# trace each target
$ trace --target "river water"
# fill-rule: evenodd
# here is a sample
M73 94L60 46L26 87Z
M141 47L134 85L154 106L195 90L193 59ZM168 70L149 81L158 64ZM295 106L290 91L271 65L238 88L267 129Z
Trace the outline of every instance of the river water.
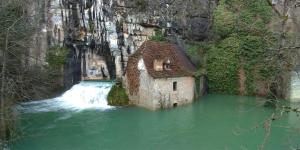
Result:
M117 108L108 106L105 100L112 83L106 82L83 82L75 86L60 97L55 99L23 104L17 108L20 113L21 122L20 126L24 134L21 139L17 140L11 147L11 149L20 150L223 150L258 149L263 141L265 134L265 130L262 125L258 125L271 115L275 110L263 107L263 103L260 99L252 97L244 97L225 95L208 95L197 101L193 104L173 109L156 111L150 111L145 109L133 107L123 107ZM285 150L295 148L300 148L300 117L293 113L289 113L279 120L274 121L271 128L271 133L264 149L273 150Z

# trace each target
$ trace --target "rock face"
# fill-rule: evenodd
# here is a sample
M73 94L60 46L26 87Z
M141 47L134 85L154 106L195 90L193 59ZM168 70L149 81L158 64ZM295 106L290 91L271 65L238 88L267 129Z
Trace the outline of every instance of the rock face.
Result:
M29 17L30 19L31 25L36 27L38 30L31 38L31 43L29 43L29 48L27 56L29 56L27 61L25 59L26 64L30 65L31 66L40 66L45 64L46 60L46 52L49 46L47 36L47 17L44 15L39 16L40 12L46 12L47 5L46 1L37 2L36 0L28 0L28 5L26 6L28 14L31 16L34 16L34 17ZM35 16L38 16L40 21L37 21L36 17Z
M174 32L179 35L186 39L193 40L202 40L206 39L209 35L209 30L211 22L212 16L212 11L216 4L214 1L210 0L156 0L125 0L125 5L127 14L127 18L135 18L134 23L144 26L151 25L158 26L167 30L169 30L168 33L172 33Z
M162 30L165 35L172 37L177 37L177 39L198 40L204 40L210 37L210 30L212 13L213 7L217 4L212 0L120 0L45 0L45 21L43 31L47 37L47 45L66 45L70 50L64 69L65 73L65 85L67 88L81 80L98 79L113 79L123 75L129 55L136 51L142 43L155 34L156 29Z

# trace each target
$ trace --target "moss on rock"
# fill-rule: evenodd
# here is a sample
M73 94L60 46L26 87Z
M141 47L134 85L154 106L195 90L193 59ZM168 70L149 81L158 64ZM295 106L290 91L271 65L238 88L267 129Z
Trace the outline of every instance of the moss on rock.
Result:
M108 101L109 105L116 106L125 106L129 104L129 99L127 93L126 95L126 91L123 87L121 82L115 82L117 83L113 86L108 95Z

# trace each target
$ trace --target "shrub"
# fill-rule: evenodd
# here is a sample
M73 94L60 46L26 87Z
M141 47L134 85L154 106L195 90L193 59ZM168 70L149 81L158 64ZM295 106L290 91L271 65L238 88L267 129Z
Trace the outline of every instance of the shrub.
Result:
M269 49L275 48L278 41L274 38L275 34L269 29L269 23L272 18L272 8L266 1L248 0L221 0L214 13L214 23L213 28L215 33L219 38L208 51L207 71L209 88L211 92L216 92L238 94L239 82L239 78L238 73L241 68L245 71L246 79L245 83L247 95L255 95L262 88L267 87L278 74L278 70L279 66L278 61L278 54L274 51Z
M155 41L159 42L162 41L166 41L166 39L161 30L159 29L155 29L155 35L154 35L149 38L151 41Z
M125 106L129 104L129 100L128 95L127 95L125 90L122 86L122 85L121 81L117 81L115 85L113 86L108 95L108 101L109 105L116 106Z
M207 71L209 88L210 92L227 93L234 94L238 94L239 83L238 72L240 67L239 60L238 50L240 46L240 40L235 36L231 37L229 37L225 39L209 50L208 53Z
M47 51L46 60L50 68L55 69L59 69L64 65L67 55L69 51L66 47L61 47L58 45L52 47Z

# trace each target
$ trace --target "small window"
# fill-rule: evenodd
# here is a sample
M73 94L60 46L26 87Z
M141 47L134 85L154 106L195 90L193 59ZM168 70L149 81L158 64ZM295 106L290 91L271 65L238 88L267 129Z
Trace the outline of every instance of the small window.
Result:
M171 68L170 64L165 63L164 66L164 70L171 70Z
M170 70L171 69L171 65L169 64L167 64L166 67L167 70Z
M155 59L153 62L154 70L157 71L163 71L163 60L159 60Z
M164 65L164 70L171 70L171 62L168 58L167 62L166 60L163 65Z
M177 82L173 82L173 91L177 91Z

